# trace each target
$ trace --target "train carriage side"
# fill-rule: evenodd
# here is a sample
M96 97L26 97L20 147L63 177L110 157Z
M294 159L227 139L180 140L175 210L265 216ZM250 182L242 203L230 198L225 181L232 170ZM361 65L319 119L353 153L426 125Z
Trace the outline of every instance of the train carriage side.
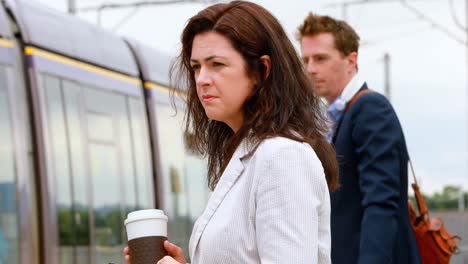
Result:
M139 64L147 98L147 102L155 154L154 152L157 176L157 195L158 205L167 212L169 219L168 235L170 240L183 248L186 256L188 256L188 243L194 222L204 209L209 196L206 176L207 172L206 165L206 160L202 158L189 149L186 140L187 136L183 134L184 103L183 98L175 96L176 112L171 104L170 91L169 71L173 61L169 56L132 40L127 40Z
M33 220L37 218L35 192L35 176L33 172L33 150L29 111L27 105L27 94L23 80L22 56L21 47L15 38L11 29L8 15L0 4L0 263L23 263L38 263L38 224ZM25 251L28 254L20 254Z
M43 7L30 1L17 1L9 0L5 3L17 23L25 60L33 113L35 157L36 164L39 211L39 262L51 264L60 263L123 263L122 248L126 242L123 221L128 212L136 209L154 207L153 168L151 160L150 142L143 90L138 69L131 51L122 39L104 30L75 18Z

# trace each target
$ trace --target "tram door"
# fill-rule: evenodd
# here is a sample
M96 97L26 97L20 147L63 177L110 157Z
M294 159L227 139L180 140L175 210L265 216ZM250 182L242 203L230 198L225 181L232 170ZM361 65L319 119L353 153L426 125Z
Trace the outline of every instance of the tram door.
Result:
M154 206L152 188L153 184L149 150L149 139L143 101L139 98L45 75L43 79L48 121L48 130L50 152L48 177L52 200L55 205L55 213L58 231L58 263L122 263L124 259L121 251L125 242L124 218L128 212L142 208L150 208Z

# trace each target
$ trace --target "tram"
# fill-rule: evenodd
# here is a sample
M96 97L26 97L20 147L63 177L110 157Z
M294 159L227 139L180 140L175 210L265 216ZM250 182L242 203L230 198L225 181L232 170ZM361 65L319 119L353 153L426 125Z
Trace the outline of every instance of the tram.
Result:
M0 7L0 263L24 264L37 263L55 264L60 263L81 264L124 263L123 248L127 242L123 222L129 211L147 208L162 208L169 217L169 239L186 250L193 223L196 217L201 214L209 194L206 182L206 162L188 149L182 129L183 111L174 111L170 101L168 75L171 63L171 58L136 41L123 38L77 18L55 11L29 0L4 0Z

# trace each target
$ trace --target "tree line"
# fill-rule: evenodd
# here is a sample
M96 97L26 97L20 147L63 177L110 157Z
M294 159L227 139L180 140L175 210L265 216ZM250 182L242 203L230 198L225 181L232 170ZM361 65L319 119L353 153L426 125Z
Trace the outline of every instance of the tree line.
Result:
M458 186L448 185L443 188L441 192L436 192L430 195L424 194L423 195L429 210L455 210L459 209L460 197L462 191L464 207L466 211L468 208L468 192L463 192L461 188ZM411 198L414 202L414 196L410 196L410 200Z

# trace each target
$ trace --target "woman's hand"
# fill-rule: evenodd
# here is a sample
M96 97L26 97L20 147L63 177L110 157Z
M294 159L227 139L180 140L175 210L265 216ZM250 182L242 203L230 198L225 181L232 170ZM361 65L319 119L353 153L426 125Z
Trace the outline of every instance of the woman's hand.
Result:
M125 247L123 251L125 256L125 259L127 264L131 264L129 252L129 248L127 247Z
M158 262L158 264L186 264L186 262L182 249L174 244L173 244L166 240L164 243L164 247L167 252L168 252L168 256L165 257Z
M162 259L157 262L157 264L186 264L186 262L182 249L174 244L170 243L169 241L165 241L164 243L164 247L167 252L168 252L168 256L166 256ZM125 247L123 251L124 251L125 259L127 264L131 264L129 252L129 248Z
M169 256L165 256L165 257L156 263L157 264L180 264L180 262L178 262L173 258Z

